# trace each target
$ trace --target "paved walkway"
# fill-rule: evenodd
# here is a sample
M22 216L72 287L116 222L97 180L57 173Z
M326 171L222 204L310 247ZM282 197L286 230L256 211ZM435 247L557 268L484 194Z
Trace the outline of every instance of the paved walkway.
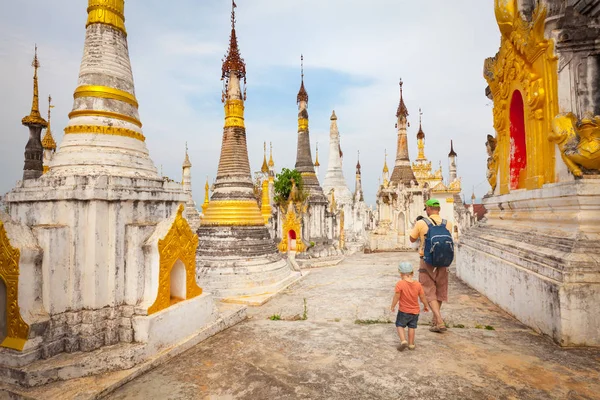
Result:
M396 265L402 260L418 261L414 253L387 253L352 256L336 267L314 270L300 282L262 307L249 309L250 319L204 342L168 363L129 383L111 395L110 399L395 399L403 398L432 399L600 399L600 349L563 349L519 323L480 295L463 284L451 273L450 303L442 308L451 329L445 334L430 333L425 325L430 322L431 313L422 314L416 340L417 350L400 352L395 349L399 342L393 324L384 322L395 318L388 310L397 278ZM307 307L307 320L271 320L267 318L277 314L286 319L302 318L305 298ZM371 320L371 324L356 324L357 320Z

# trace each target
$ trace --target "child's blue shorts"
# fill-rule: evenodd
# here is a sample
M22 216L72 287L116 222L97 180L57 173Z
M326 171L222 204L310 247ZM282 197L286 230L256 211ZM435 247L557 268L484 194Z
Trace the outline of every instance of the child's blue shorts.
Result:
M412 329L416 329L419 316L419 314L410 314L399 311L398 310L397 318L395 323L396 327L400 327L404 328L408 326L408 327Z

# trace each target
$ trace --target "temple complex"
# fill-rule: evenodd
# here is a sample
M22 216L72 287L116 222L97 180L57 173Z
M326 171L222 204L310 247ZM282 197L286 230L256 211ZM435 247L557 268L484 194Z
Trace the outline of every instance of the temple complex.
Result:
M49 169L43 176L41 129L49 125L39 114L37 78L38 60L34 59L34 90L32 111L22 122L31 130L26 148L24 178L4 198L8 213L0 212L0 294L0 308L7 309L1 324L7 328L0 344L0 382L29 387L117 370L124 370L161 357L176 348L188 346L244 317L242 308L235 312L234 320L224 320L216 308L211 294L204 292L195 279L195 257L198 239L183 216L186 194L180 185L160 178L148 153L139 115L129 57L123 0L105 1L89 0L83 54L73 106L62 143L49 162Z
M449 176L445 183L441 166L434 172L431 161L425 156L425 145L426 137L423 127L421 110L419 110L419 127L416 137L418 153L416 160L411 164L409 156L407 130L409 113L403 97L403 82L400 80L400 100L396 115L397 119L397 153L393 171L390 178L386 152L381 181L377 194L377 204L376 227L370 234L369 246L371 251L386 251L410 248L409 232L417 216L422 215L425 201L431 198L439 199L441 207L440 214L454 225L454 239L458 240L462 230L466 230L474 223L473 219L468 217L468 211L464 206L461 197L461 181L457 174L457 154L452 141L450 141L449 164Z
M563 346L583 345L600 346L600 310L593 305L600 303L600 146L600 102L598 20L600 13L600 2L596 0L547 1L495 0L495 12L501 38L500 51L484 62L484 76L489 86L486 92L494 104L493 113L495 136L487 136L488 178L492 189L483 202L488 211L487 221L469 230L458 246L457 273L463 280L535 330L548 335Z
M206 282L206 288L219 298L246 303L253 303L252 296L261 304L301 276L293 271L279 253L271 237L255 196L248 156L244 118L244 102L246 98L246 66L240 54L235 27L235 3L233 3L231 34L229 48L222 66L222 77L224 84L222 99L224 104L225 118L221 151L217 174L211 198L205 210L198 230L199 244L196 260L198 282Z

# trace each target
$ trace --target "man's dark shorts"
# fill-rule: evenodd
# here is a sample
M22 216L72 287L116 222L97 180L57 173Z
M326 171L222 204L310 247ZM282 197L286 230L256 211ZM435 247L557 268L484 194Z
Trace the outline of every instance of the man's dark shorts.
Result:
M416 329L419 316L419 314L410 314L399 311L397 315L396 324L395 322L396 327L400 327L404 328L407 326L412 329Z

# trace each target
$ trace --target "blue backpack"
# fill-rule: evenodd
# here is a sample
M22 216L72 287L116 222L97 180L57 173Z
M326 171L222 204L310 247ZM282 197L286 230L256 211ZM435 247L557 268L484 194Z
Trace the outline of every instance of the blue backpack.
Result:
M424 257L424 261L428 264L434 267L449 267L454 258L454 243L451 234L446 227L447 221L443 219L441 225L435 225L427 218L422 218L428 226L428 231L425 236Z

